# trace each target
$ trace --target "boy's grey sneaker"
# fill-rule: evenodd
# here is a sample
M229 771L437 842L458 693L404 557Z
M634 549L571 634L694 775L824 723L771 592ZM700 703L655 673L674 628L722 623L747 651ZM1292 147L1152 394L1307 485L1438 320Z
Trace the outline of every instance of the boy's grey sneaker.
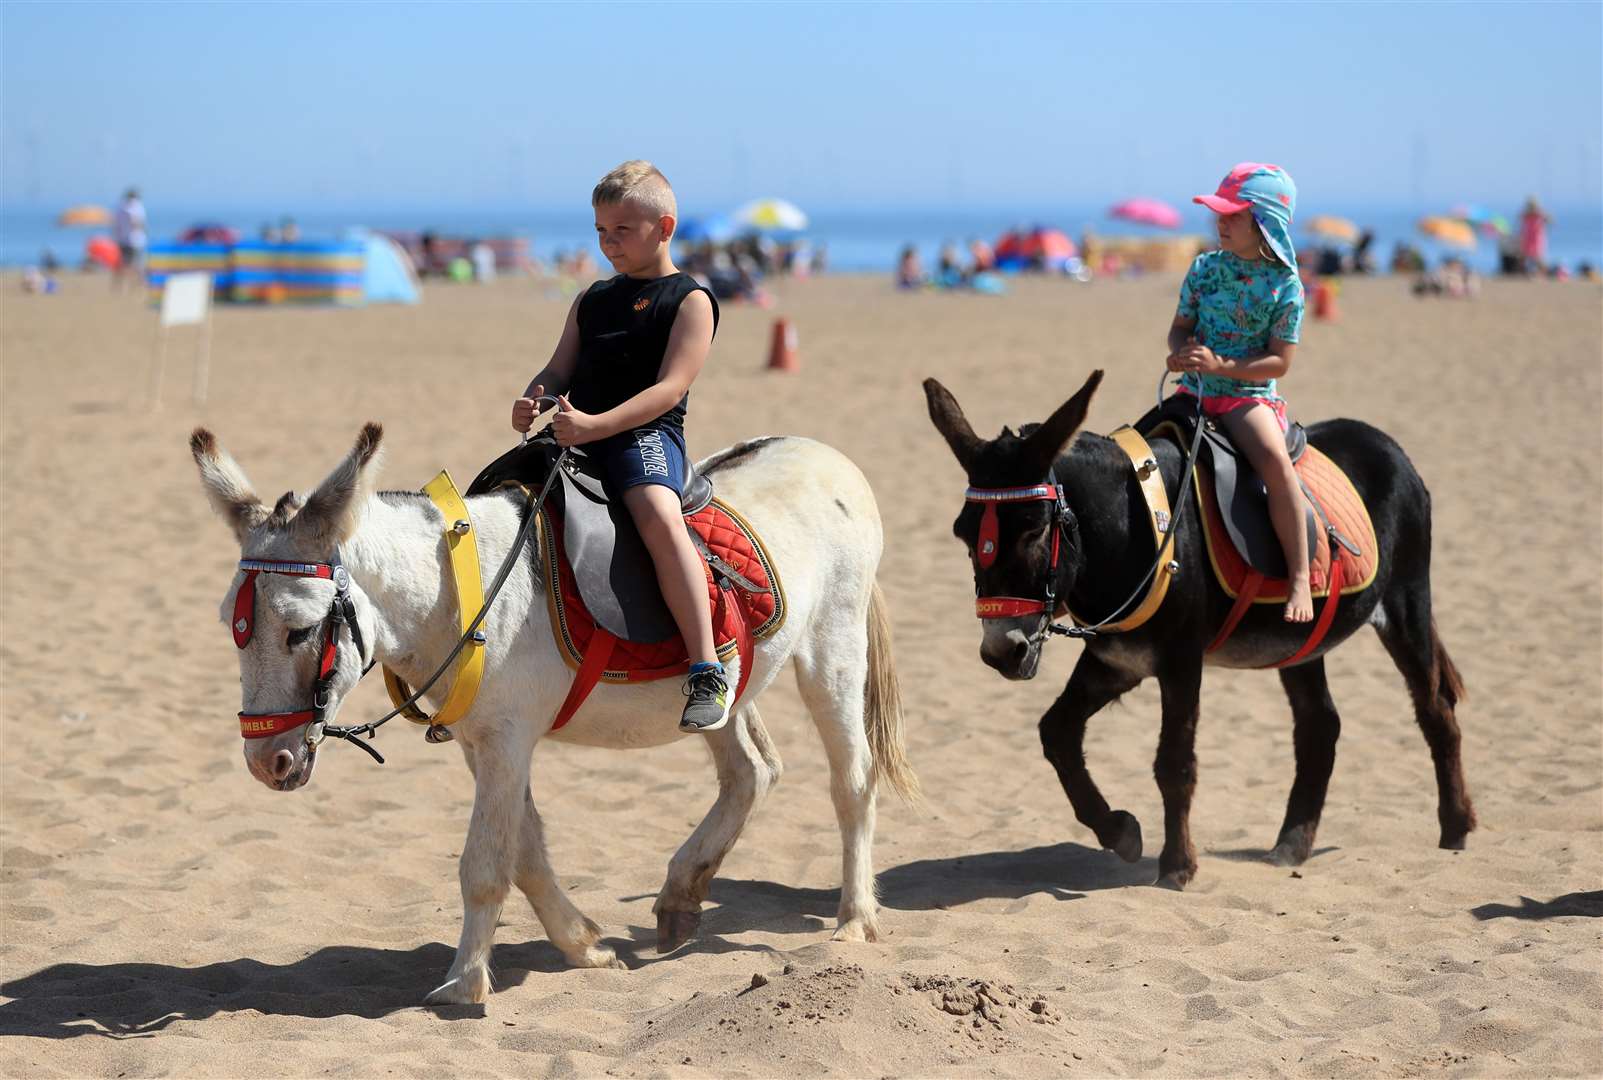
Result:
M685 683L683 692L688 698L679 727L684 732L706 733L721 729L726 724L729 713L729 689L727 680L722 670L706 670L689 675Z

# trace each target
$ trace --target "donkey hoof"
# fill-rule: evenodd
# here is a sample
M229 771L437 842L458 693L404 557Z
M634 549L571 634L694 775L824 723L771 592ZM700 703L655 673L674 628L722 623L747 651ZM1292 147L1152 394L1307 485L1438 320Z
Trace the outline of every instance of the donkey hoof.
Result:
M658 953L668 953L683 944L693 936L699 927L701 916L700 911L679 911L667 910L658 913L657 922Z
M1457 851L1466 849L1467 833L1455 831L1451 833L1443 832L1439 844L1440 849Z
M1195 868L1183 868L1162 873L1155 884L1159 887L1183 892L1192 879L1195 873Z
M1266 857L1266 861L1275 866L1286 867L1300 866L1310 857L1312 846L1312 837L1305 829L1298 827L1282 834L1276 845Z
M467 1005L484 1003L491 987L488 970L481 967L448 979L445 983L431 991L425 998L425 1005Z
M626 965L609 946L590 945L567 957L568 962L575 968L610 969L626 970Z
M1141 858L1143 847L1141 830L1138 820L1126 811L1112 811L1109 827L1106 831L1102 846L1118 855L1123 861L1133 863Z
M834 942L863 942L870 943L877 942L880 937L877 921L871 917L860 917L842 919L832 936Z

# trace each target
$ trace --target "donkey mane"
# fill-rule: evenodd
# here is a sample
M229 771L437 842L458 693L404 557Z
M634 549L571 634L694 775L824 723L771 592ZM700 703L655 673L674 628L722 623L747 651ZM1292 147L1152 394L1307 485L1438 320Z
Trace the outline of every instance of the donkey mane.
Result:
M705 475L721 469L730 468L743 463L771 443L778 441L780 437L772 436L764 436L741 442L716 453L704 461L699 467L699 471Z

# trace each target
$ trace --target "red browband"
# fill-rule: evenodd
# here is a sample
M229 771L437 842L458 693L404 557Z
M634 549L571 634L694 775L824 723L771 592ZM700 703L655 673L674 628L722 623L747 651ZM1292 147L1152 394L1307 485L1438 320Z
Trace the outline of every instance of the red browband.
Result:
M985 504L976 545L976 557L981 569L989 569L994 563L998 555L999 528L996 504L1006 502L1047 501L1055 502L1059 496L1056 486L1043 484L1014 488L966 488L965 500Z

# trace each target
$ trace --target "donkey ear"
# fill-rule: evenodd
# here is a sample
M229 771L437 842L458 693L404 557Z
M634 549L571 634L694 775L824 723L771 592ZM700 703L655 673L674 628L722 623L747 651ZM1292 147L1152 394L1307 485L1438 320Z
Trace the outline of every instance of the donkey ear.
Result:
M268 510L261 502L241 468L221 447L212 433L203 428L196 428L190 437L190 449L199 469L203 486L214 510L226 521L242 545L250 530L262 524L268 516Z
M294 514L289 524L295 531L319 546L328 546L348 540L356 532L367 499L374 492L383 427L370 421L363 428L352 449L335 469L306 500L304 507Z
M923 381L930 417L935 427L942 434L961 466L967 471L985 441L976 436L956 399L937 379L930 378Z
M1045 477L1059 454L1065 449L1083 424L1091 399L1103 378L1103 371L1098 369L1093 371L1082 388L1060 407L1026 439L1023 451L1024 460L1030 465L1030 475Z

